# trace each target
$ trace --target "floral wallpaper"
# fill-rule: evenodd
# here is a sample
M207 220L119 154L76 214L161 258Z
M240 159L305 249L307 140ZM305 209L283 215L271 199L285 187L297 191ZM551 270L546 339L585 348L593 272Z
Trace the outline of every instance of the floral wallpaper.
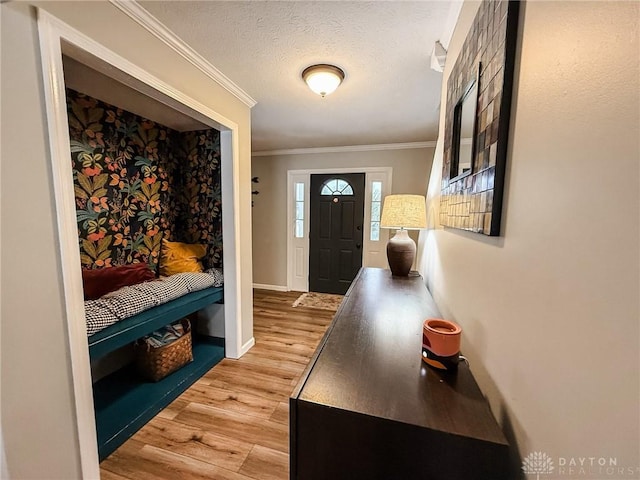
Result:
M213 129L196 132L179 132L67 88L67 100L72 160L81 261L83 268L101 268L144 261L157 270L162 238L193 243L205 243L209 245L206 266L221 266L222 239L220 198L219 133Z
M173 167L180 172L180 178L173 184L177 186L176 204L173 209L176 213L172 235L174 240L189 243L200 243L209 245L205 264L218 267L222 265L222 236L220 158L220 133L214 129L182 133L180 142L175 143L173 160L179 159Z

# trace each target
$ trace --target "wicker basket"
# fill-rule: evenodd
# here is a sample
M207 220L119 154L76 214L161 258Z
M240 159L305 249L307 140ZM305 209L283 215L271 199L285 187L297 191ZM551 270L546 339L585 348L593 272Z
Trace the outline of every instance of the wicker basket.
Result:
M134 346L136 366L139 373L148 379L157 382L193 360L191 329L190 321L187 318L180 320L184 328L184 333L181 337L169 344L159 347L153 347L149 345L143 340L139 340L135 342Z

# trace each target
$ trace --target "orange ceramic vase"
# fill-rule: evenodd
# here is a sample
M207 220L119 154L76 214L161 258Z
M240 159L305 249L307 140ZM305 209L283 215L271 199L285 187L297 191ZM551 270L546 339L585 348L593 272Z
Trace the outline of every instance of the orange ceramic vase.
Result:
M440 319L426 319L423 325L423 335L422 358L425 363L437 369L444 370L455 370L458 364L460 353L461 327L455 323L451 321Z

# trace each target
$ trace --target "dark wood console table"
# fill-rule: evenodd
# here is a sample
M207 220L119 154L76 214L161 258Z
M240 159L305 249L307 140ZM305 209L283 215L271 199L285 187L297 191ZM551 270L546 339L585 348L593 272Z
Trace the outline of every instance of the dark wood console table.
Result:
M424 319L440 315L421 277L392 277L389 270L365 268L358 274L320 345L290 399L291 479L304 480L411 480L418 479L441 480L509 480L509 462L508 445L468 367L462 363L456 374L442 373L426 366L421 360L422 326Z

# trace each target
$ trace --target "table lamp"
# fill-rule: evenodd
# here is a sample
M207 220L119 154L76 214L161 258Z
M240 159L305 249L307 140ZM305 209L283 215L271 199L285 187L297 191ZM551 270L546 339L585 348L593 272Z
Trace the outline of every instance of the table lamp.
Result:
M387 256L392 275L397 276L408 276L415 258L416 244L408 235L408 230L414 230L426 228L426 204L425 197L420 195L399 194L385 196L380 224L380 228L397 228L396 235L387 242Z

